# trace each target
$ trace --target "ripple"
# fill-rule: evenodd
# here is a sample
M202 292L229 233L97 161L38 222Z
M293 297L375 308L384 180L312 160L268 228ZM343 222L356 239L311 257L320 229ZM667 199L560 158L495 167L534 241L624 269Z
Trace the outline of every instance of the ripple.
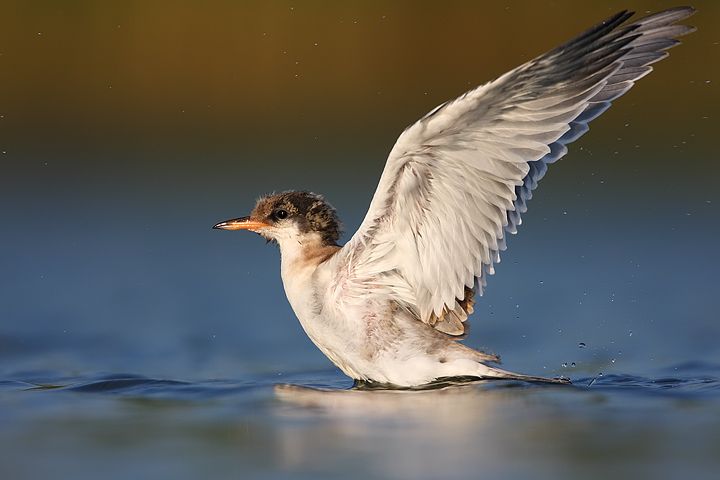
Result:
M143 391L161 389L164 387L174 387L182 385L192 385L188 382L172 380L163 380L143 378L115 378L113 379L99 380L72 386L66 387L66 390L81 392L114 392Z
M663 393L683 395L702 395L706 393L710 395L720 394L720 378L711 376L667 377L651 378L626 374L609 374L601 376L576 379L573 384L580 389L584 386L591 389L612 390L620 390L631 391L639 394L646 393Z
M719 366L696 362L676 366L662 371L663 375L653 377L616 373L570 379L573 385L553 385L528 383L509 380L480 380L469 378L446 378L425 386L401 389L364 383L351 384L350 380L333 370L257 376L243 379L230 379L195 381L147 377L130 374L118 374L70 378L45 372L42 376L27 375L0 381L0 391L24 390L138 397L157 397L183 399L195 399L250 395L254 392L270 392L275 385L286 384L322 391L334 391L353 390L359 391L398 390L424 391L474 385L482 389L535 389L554 388L581 391L586 390L638 394L708 397L720 395L720 376L712 375L720 372ZM666 375L671 371L678 375Z

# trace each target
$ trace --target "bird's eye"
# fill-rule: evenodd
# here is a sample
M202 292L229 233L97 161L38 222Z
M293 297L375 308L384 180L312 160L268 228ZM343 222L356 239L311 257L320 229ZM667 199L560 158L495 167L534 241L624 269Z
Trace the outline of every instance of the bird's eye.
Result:
M288 217L288 212L285 210L282 209L275 211L274 216L279 219L284 219Z

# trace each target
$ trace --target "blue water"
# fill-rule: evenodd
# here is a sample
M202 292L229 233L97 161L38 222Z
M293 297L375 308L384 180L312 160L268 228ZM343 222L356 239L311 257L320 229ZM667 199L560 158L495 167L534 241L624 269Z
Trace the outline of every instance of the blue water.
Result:
M46 372L16 374L0 383L0 444L3 478L23 479L38 478L332 478L341 473L346 478L584 478L712 478L720 464L720 365L687 364L660 371L652 378L622 374L573 378L573 386L537 385L498 381L461 385L422 391L351 390L349 381L333 370L233 379L195 381L116 374L85 377L58 377Z
M674 150L666 158L614 157L615 169L594 162L592 156L581 151L547 176L482 298L478 300L466 344L500 354L506 369L534 375L571 377L575 385L566 387L497 382L417 392L357 391L308 340L283 296L277 249L249 233L212 231L215 222L247 213L257 195L271 188L303 187L325 193L338 209L350 234L359 223L378 177L374 167L354 174L353 184L339 183L335 176L312 176L321 166L306 160L307 171L267 171L239 166L237 173L167 178L147 174L120 181L99 175L93 182L57 183L54 174L30 162L17 184L0 191L4 225L0 266L0 479L75 478L81 479L316 478L715 478L720 464L720 335L718 283L720 220L712 176L671 176ZM625 162L656 164L669 170L650 177ZM294 384L310 388L276 388L276 384Z

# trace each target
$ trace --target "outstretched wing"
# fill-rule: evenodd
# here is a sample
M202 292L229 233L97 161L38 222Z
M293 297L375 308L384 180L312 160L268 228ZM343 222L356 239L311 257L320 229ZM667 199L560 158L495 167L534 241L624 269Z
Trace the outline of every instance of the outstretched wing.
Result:
M464 332L463 322L471 309L476 277L481 290L505 246L505 231L515 233L538 181L544 176L548 166L566 154L566 146L588 131L588 123L606 110L612 101L630 89L635 81L652 71L651 64L668 56L667 50L680 42L674 39L695 29L675 23L695 13L689 6L658 12L629 25L622 25L633 13L620 12L573 40L452 101L439 106L403 132L392 149L367 214L358 231L340 253L351 286L357 294L376 293L387 295L422 320L449 334L458 336Z

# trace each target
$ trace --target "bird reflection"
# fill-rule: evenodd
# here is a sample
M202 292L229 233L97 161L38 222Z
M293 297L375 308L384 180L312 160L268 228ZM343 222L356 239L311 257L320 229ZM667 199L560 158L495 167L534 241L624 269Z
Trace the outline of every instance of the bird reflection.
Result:
M424 423L433 422L444 424L466 422L467 417L472 418L475 429L478 412L490 410L499 401L508 396L518 398L516 393L510 394L510 389L514 392L527 388L518 382L472 381L461 379L453 379L440 381L422 388L392 389L381 389L362 384L346 390L312 388L295 385L277 385L275 389L276 397L288 404L308 408L332 417L352 418L357 415L365 420L389 417L396 419L413 420L421 419Z
M509 454L499 445L516 443L518 432L506 427L516 421L548 423L548 416L538 415L538 408L529 408L537 394L549 390L566 390L568 387L531 385L509 382L486 381L452 385L440 385L435 389L415 390L379 390L356 388L345 390L326 390L290 385L275 386L276 397L280 400L279 416L304 423L304 428L283 428L279 439L282 465L287 468L318 469L337 467L366 469L370 463L374 471L390 477L441 477L447 472L474 468L487 462L496 464Z

